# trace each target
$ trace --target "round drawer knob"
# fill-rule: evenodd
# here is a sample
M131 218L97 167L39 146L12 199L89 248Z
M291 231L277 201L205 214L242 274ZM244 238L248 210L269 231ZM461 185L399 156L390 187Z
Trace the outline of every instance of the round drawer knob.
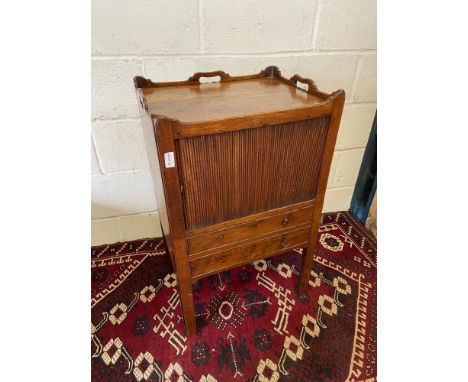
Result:
M284 226L285 226L289 223L289 219L287 217L283 219L282 224Z
M222 234L218 236L218 240L219 238L220 240L224 238L224 235Z
M226 254L222 254L219 258L221 262L225 262L227 258L227 255Z
M282 238L281 243L282 247L286 247L287 245L287 240L286 238Z

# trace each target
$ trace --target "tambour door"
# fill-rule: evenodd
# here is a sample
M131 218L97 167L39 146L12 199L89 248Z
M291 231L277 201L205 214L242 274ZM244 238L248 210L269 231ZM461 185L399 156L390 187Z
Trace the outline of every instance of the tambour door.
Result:
M306 120L214 134L181 138L176 141L176 147L182 190L186 229L192 230L229 220L313 199L315 198L324 147L331 118L326 116Z

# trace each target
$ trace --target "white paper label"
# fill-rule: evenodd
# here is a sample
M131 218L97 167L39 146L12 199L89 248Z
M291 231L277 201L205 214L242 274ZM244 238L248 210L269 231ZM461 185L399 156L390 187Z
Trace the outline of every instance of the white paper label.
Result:
M164 154L165 163L165 167L167 168L171 168L175 167L174 152L168 152Z

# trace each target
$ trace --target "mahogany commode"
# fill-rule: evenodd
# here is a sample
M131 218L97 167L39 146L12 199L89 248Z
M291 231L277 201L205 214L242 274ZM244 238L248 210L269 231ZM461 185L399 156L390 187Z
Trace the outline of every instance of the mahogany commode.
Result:
M234 267L272 256L296 247L311 247L303 256L298 288L299 295L304 295L307 291L328 176L345 98L343 89L327 94L318 90L313 81L296 75L288 79L284 78L277 67L271 66L255 75L233 77L222 71L195 74L186 81L159 83L140 77L134 79L160 220L176 275L188 336L196 332L192 284L200 278ZM200 77L220 77L219 83L200 83ZM307 85L307 90L297 87L298 82Z

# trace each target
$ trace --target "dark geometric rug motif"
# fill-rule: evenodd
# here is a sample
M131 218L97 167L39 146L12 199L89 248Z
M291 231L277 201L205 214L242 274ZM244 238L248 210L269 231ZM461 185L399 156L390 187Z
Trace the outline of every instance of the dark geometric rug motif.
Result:
M199 333L186 338L176 280L164 242L161 238L151 239L93 247L91 256L92 288L91 343L92 381L175 381L182 382L271 381L372 382L376 380L376 241L346 212L324 214L309 284L309 297L301 302L295 292L299 269L301 248L282 255L243 266L198 281L193 287Z

